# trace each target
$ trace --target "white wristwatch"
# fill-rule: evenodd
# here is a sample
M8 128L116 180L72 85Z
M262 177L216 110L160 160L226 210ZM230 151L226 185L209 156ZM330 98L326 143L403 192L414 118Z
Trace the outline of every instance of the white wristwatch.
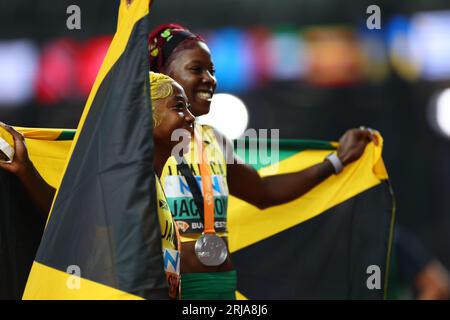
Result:
M335 170L336 175L337 174L341 172L343 170L344 166L340 159L339 158L336 153L329 154L326 158L333 166Z
M0 151L9 159L7 160L0 160L0 162L7 163L11 163L13 159L15 150L14 151L14 147L10 145L7 141L0 137Z

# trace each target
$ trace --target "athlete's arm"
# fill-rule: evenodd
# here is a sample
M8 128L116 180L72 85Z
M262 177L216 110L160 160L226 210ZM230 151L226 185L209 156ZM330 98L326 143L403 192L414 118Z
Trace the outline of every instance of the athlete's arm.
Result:
M18 177L24 186L31 198L35 206L44 217L47 218L55 193L55 189L48 184L41 176L35 168L28 155L23 135L10 126L7 125L0 122L0 125L12 135L14 139L15 149L14 160L10 163L0 163L0 168L12 173Z
M235 161L227 161L227 179L229 190L231 194L256 206L261 209L291 201L303 195L335 172L333 165L329 161L325 161L298 172L262 177L258 173L254 168L249 165L245 164L232 153L232 145L230 141L224 138L221 134L216 132L219 141L224 141L224 150L226 160L231 158ZM344 166L356 160L362 155L367 144L371 141L377 144L376 136L367 130L351 129L346 132L339 141L339 146L337 152L339 158Z

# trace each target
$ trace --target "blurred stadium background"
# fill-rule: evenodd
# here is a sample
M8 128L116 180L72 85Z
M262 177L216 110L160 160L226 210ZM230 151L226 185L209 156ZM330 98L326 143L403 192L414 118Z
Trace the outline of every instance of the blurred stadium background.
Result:
M248 111L248 122L243 124L251 128L280 128L280 138L337 139L346 129L363 125L378 129L385 138L384 157L397 198L397 221L411 229L431 252L450 269L450 88L450 58L450 2L443 0L388 1L288 0L269 1L249 0L194 0L159 0L152 5L152 26L169 22L178 22L205 36L210 45L216 65L219 86L217 92L234 94L243 101ZM0 2L0 120L14 126L75 128L94 79L116 28L118 1L17 0ZM381 8L381 30L368 30L366 26L366 8L373 3ZM76 3L81 9L81 30L68 30L66 7Z

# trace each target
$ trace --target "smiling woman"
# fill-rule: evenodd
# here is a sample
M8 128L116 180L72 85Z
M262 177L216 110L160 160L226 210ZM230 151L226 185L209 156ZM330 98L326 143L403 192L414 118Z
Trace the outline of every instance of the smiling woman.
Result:
M214 66L212 62L210 51L203 38L191 33L179 25L173 24L168 24L156 29L149 37L150 65L151 70L169 75L178 75L177 82L181 84L185 91L192 106L192 111L196 116L208 113L212 97L217 85Z
M230 258L227 243L227 210L229 193L260 208L282 204L296 199L333 174L338 173L342 167L358 159L370 141L376 142L376 138L370 131L358 129L349 130L341 139L337 154L330 155L322 162L301 171L288 174L262 177L250 166L245 164L233 154L232 144L210 126L195 124L195 139L191 139L189 156L184 158L184 162L190 164L183 169L178 160L171 156L162 170L161 181L175 221L180 229L182 245L181 268L183 286L182 299L234 299L237 286L237 277ZM151 70L169 75L183 87L191 106L190 110L196 116L207 114L210 110L212 97L217 85L214 66L209 48L203 38L176 24L166 24L158 27L150 34L148 39L150 66ZM237 116L234 112L230 120L222 119L222 121L232 121Z
M157 175L161 176L163 167L167 160L171 155L173 149L179 142L172 140L172 134L175 130L180 129L185 130L190 133L193 133L193 124L195 119L188 109L187 98L182 87L168 76L161 74L151 72L151 89L153 116L153 133L155 144L155 155L154 164Z
M171 135L174 130L180 129L187 130L192 133L194 118L188 109L187 98L182 87L172 79L166 75L150 72L150 79L153 119L153 134L155 146L154 157L154 166L157 177L157 184L156 188L157 192L158 203L168 203L159 181L162 171L164 165L171 154L171 151L176 144L176 141L172 141ZM171 214L170 208L166 205L158 205L158 215L161 229L163 257L165 262L164 266L169 286L170 298L176 298L178 294L180 274L180 257L179 250L181 249L178 232ZM166 263L166 261L172 261L172 264Z

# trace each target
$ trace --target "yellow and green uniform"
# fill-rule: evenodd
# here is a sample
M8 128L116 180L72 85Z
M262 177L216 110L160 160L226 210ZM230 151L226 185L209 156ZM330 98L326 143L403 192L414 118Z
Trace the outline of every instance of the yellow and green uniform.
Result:
M164 167L161 177L161 181L174 219L179 229L182 242L194 241L199 238L203 231L204 221L199 213L190 189L186 180L179 169L175 157L170 157ZM227 228L228 192L226 164L225 158L220 145L212 128L208 126L196 125L196 129L201 135L211 174L212 185L214 198L214 221L216 234L221 237L227 237ZM234 299L234 293L236 289L236 274L234 270L230 272L206 273L196 273L182 274L183 289L182 294L182 299ZM189 153L184 156L201 190L202 188L200 169L198 157L197 146L192 138Z
M157 209L161 230L162 247L163 255L164 267L169 285L169 288L172 298L175 298L179 289L180 265L180 255L178 239L179 235L178 236L177 228L175 224L163 190L159 180L156 176L156 191L158 204L157 205Z
M186 180L178 168L176 158L170 157L164 167L161 177L161 181L174 219L179 228L182 242L195 240L202 234L204 221L199 213L190 189ZM197 126L198 131L202 134L202 139L204 143L210 170L214 197L214 216L216 233L220 236L227 236L227 224L228 190L225 158L212 128L208 126ZM189 153L184 156L196 179L201 190L201 178L198 157L195 143L191 140Z

